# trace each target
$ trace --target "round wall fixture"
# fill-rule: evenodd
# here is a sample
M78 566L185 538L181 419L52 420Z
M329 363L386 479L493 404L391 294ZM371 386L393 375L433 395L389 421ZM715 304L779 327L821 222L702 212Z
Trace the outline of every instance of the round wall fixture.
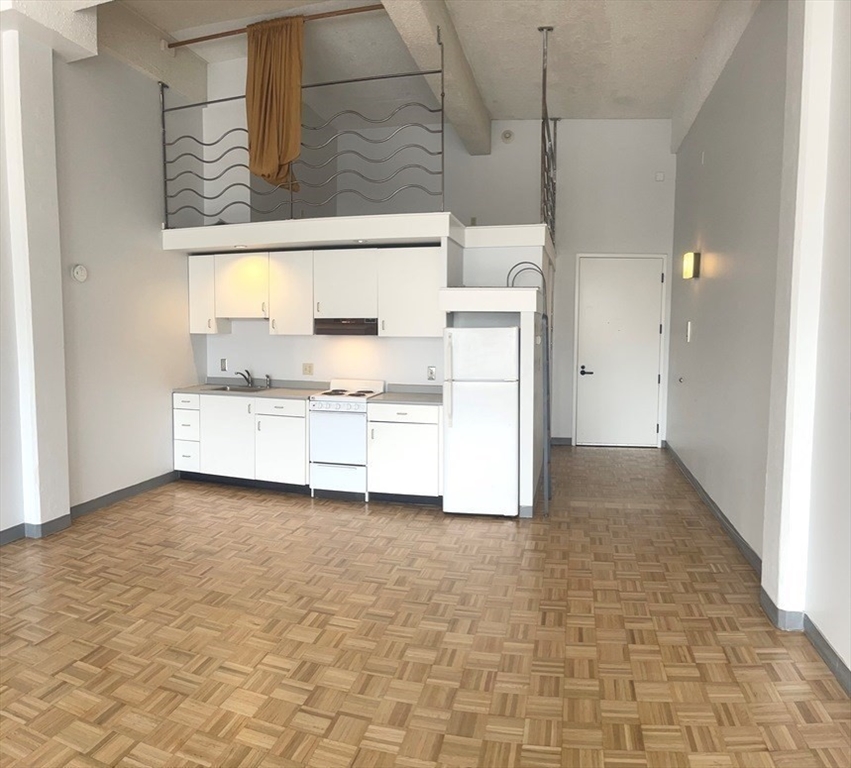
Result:
M73 278L78 282L82 283L86 281L88 276L88 272L86 267L82 264L78 264L72 267L71 273Z
M505 143L511 143L514 138L514 132L509 129L505 129L501 134L501 140Z

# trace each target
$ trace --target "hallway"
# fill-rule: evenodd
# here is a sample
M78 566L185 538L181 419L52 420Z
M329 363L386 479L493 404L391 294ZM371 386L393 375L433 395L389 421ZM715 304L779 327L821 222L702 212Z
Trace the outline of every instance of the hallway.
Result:
M65 766L350 766L548 768L847 768L851 762L851 704L804 635L776 632L758 606L759 580L666 453L653 450L555 448L552 517L528 521L447 517L435 508L343 502L194 482L173 483L76 520L71 529L42 540L21 540L0 549L0 683L0 763L6 768Z

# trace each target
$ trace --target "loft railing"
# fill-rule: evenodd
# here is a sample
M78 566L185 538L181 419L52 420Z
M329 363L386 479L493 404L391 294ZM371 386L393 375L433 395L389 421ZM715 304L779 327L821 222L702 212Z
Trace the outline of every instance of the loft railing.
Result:
M547 96L548 34L554 27L538 27L543 37L542 68L542 109L541 132L541 168L540 175L541 197L541 221L547 225L551 238L555 243L556 233L556 217L557 135L557 128L558 120L550 118L548 111Z
M391 95L392 108L385 108L382 114L366 114L367 108L336 109L329 117L309 120L302 125L301 154L293 164L298 192L271 185L249 173L247 128L241 103L245 94L201 102L166 106L167 86L161 85L164 228L367 213L444 211L444 81L443 48L439 30L440 69L396 73L302 85L302 91L408 79L439 77L439 98L430 104L431 99ZM352 95L332 91L331 102L349 100ZM208 110L201 119L192 111L201 108ZM207 142L196 135L203 119L202 134Z

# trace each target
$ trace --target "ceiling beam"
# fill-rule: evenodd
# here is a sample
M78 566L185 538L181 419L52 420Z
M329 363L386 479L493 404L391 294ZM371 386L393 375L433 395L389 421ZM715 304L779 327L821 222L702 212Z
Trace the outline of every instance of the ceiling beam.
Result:
M443 0L383 0L386 11L420 69L435 69L440 67L440 53L436 41L437 28L440 27L444 46L445 68L445 101L446 119L452 124L468 151L472 155L485 155L491 152L491 117L483 99L449 13ZM439 85L435 93L439 98ZM437 87L430 82L433 91Z

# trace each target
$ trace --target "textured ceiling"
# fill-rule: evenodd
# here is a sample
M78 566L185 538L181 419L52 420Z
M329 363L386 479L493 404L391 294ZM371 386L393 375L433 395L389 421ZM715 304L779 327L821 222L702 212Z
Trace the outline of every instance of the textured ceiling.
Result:
M541 36L536 27L548 24L556 29L549 36L548 100L550 116L570 118L633 118L670 117L674 99L702 46L702 42L713 21L721 0L445 0L491 116L496 119L526 119L540 116Z
M445 0L488 110L494 119L528 119L540 117L541 36L536 27L547 24L556 27L550 35L548 103L552 117L579 118L638 118L671 117L673 103L715 17L719 4L738 0ZM386 14L380 11L307 24L305 36L305 83L415 69L413 59ZM119 0L150 22L179 39L215 33L273 16L317 13L342 8L372 4L373 0ZM210 62L245 57L245 38L240 36L193 46L194 51ZM411 92L401 96L427 96L427 89L393 80L394 87L371 86L361 95L368 101L397 102L396 83ZM320 114L326 113L343 93L310 94ZM350 88L345 94L347 103L354 94Z

